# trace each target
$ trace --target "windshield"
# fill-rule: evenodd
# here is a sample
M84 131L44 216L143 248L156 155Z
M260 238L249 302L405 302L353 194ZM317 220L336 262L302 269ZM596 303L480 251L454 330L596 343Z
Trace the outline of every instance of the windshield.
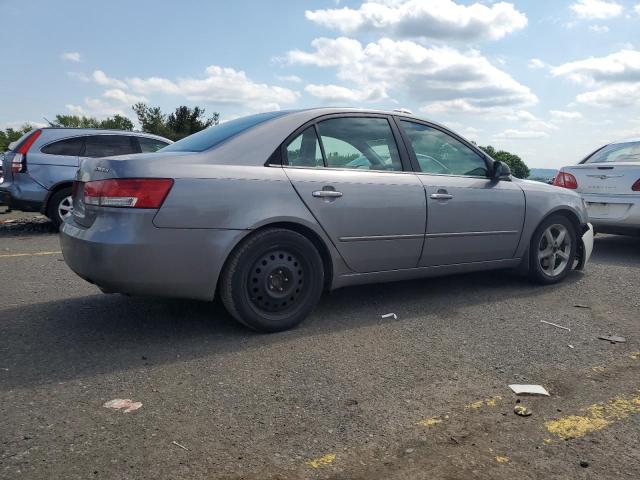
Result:
M627 143L611 144L597 151L590 157L583 162L587 164L596 163L627 162L640 162L640 142L629 142Z
M258 114L243 117L228 121L205 129L167 146L160 151L165 152L172 151L187 152L201 152L213 147L230 138L259 124L288 113L285 111L277 111Z

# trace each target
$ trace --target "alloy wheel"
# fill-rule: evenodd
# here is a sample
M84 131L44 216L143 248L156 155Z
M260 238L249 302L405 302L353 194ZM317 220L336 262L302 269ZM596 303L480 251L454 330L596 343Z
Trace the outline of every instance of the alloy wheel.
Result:
M68 196L63 198L59 204L57 209L59 217L63 221L70 216L73 212L73 201L72 196Z
M569 265L572 247L571 243L572 239L566 227L560 224L553 224L546 229L541 237L538 248L538 261L543 272L550 277L555 277L562 274Z

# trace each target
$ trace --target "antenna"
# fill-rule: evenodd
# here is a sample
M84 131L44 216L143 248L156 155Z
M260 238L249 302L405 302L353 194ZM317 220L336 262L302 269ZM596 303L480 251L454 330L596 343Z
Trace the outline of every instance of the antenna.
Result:
M47 119L47 118L43 116L43 119L48 123L50 127L57 127L60 125L55 124Z

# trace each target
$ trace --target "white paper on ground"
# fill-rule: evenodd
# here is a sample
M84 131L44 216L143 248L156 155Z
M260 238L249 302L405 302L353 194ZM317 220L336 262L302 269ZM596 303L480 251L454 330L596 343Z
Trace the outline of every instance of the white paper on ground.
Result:
M539 385L525 385L513 384L508 386L513 390L515 394L520 395L520 394L535 395L539 395L550 396L547 390L543 387Z

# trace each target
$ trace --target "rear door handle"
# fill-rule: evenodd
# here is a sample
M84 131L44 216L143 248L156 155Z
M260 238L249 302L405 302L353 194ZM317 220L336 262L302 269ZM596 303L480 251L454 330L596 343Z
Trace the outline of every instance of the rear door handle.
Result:
M453 198L453 195L445 193L433 193L435 194L431 194L430 197L431 199L444 200L448 200Z
M342 192L337 191L333 190L321 190L317 191L313 191L311 196L318 198L338 198L343 196Z

